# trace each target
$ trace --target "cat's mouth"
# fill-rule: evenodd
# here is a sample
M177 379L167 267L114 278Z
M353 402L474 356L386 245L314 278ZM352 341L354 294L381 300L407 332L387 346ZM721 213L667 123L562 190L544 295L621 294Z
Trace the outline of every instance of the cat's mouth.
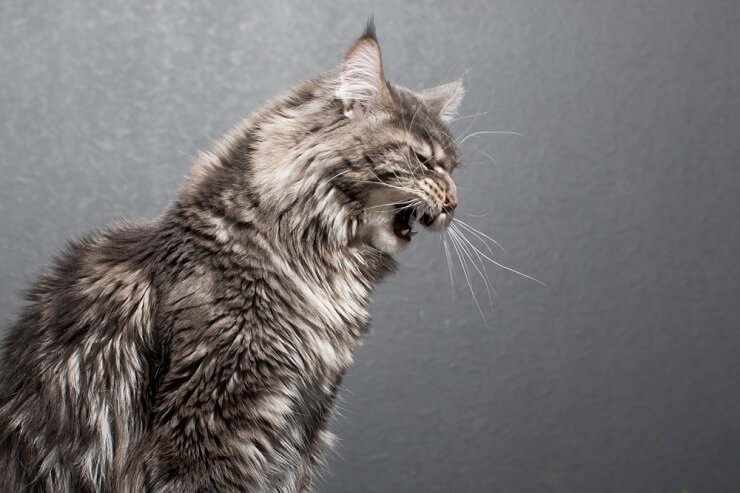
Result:
M451 223L454 211L441 208L435 204L429 204L418 198L410 198L395 207L388 207L382 203L380 207L372 204L366 207L366 212L357 232L357 236L377 249L389 254L395 253L407 246L418 231L418 224L431 231L441 231ZM388 201L387 196L381 199Z
M392 225L393 232L400 240L410 241L412 237L419 232L413 230L414 223L417 222L426 227L436 229L439 217L444 214L440 214L435 217L428 213L418 208L407 206L403 206L398 209L394 215Z
M413 236L418 232L413 230L414 214L414 210L409 207L404 207L395 213L392 224L394 234L399 238L406 241L410 241Z

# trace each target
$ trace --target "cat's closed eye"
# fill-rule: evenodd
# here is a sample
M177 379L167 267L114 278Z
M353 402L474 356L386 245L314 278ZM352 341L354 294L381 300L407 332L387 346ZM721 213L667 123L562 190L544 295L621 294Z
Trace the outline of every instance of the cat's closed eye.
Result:
M428 167L430 167L431 158L425 156L417 151L414 151L415 156L418 161L422 164Z

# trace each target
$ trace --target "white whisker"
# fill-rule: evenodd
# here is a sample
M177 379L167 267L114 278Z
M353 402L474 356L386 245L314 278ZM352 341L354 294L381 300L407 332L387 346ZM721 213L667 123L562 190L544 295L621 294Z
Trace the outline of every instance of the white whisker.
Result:
M412 201L405 200L396 202L391 202L377 205L364 208L365 211L375 209L391 206L398 205L403 205L398 209L403 209L413 207L422 203L422 199L416 199Z
M411 130L413 126L413 123L416 115L417 115L419 108L423 105L421 104L422 103L418 104L413 115L407 131L407 132Z
M469 217L480 218L488 217L491 214L489 213L476 214L460 211L458 212Z
M358 183L362 183L387 186L387 187L399 190L413 195L417 195L418 193L417 191L406 187L401 187L392 185L385 182L379 181L375 181L359 180L355 179L354 181Z
M455 296L454 281L453 267L450 254L449 247L446 240L446 233L447 232L443 231L443 235L441 236L449 271L450 277L452 297L454 301Z
M487 292L489 299L490 306L493 307L492 296L491 292L492 288L488 279L488 277L484 267L482 261L478 255L478 261L482 263L480 269L472 257L468 248L465 243L466 241L469 245L469 242L460 231L455 229L450 231L453 232L461 239L460 245L462 249L466 256L470 259L471 263L478 273L484 282Z
M478 152L486 157L491 161L494 166L498 167L498 164L496 160L489 154L483 151L479 150L476 152Z
M418 193L414 190L410 188L406 187L399 183L399 185L393 185L386 182L380 179L380 177L372 170L369 171L375 176L378 181L379 182L391 187L393 187L403 191L406 191L415 195ZM394 174L395 176L395 171Z
M472 297L485 324L487 328L490 328L488 324L482 309L475 294L475 292L472 286L472 282L464 258L459 246L459 240L452 234L450 234L450 238L452 241L452 245L456 252L461 264L462 269L470 290Z
M485 115L489 113L488 111L483 111L485 112L480 112L467 115L458 117L450 121L450 123L454 123L454 122L470 118L477 117Z
M351 167L350 169L348 169L338 173L332 177L327 180L327 182L330 182L338 177L343 175L347 173L352 171Z
M472 247L476 249L481 256L490 262L499 267L518 275L531 280L540 284L547 287L547 284L533 277L516 270L500 263L496 261L491 258L471 244Z
M492 305L491 295L490 291L493 291L493 295L497 296L496 291L490 283L486 269L483 261L479 253L479 249L475 248L468 238L465 236L464 232L458 229L455 225L451 225L456 233L459 235L462 240L469 245L480 263L480 267L483 271L481 276L486 284L487 289L490 289L489 293L489 301L491 301L491 307ZM471 257L471 262L475 264ZM481 274L480 270L478 274ZM464 244L461 246L465 246Z
M463 138L457 144L458 146L462 146L464 142L468 140L469 138L474 137L480 135L491 134L514 135L518 136L522 136L522 134L517 132L511 131L479 131L468 135Z
M467 223L457 218L453 218L453 221L458 223L464 228L473 234L485 244L489 250L493 255L493 253L488 245L483 239L488 239L504 252L505 252L505 249L498 241Z
M468 133L478 120L479 115L477 115L468 125L465 129L461 134L464 135ZM456 144L456 139L455 139L451 136L452 135L446 134L450 141L447 145L443 147L442 152L446 151L449 147Z

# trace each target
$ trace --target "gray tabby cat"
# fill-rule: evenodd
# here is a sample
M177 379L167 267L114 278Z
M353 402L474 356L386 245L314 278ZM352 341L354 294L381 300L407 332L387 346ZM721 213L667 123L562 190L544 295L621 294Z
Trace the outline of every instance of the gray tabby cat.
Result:
M0 374L0 472L3 491L311 492L312 472L332 438L325 428L339 384L368 328L368 298L375 284L395 268L392 255L410 242L414 220L435 231L448 226L457 203L457 190L449 175L459 160L456 146L443 123L452 116L464 92L460 81L419 93L386 83L373 25L351 46L340 69L298 85L234 128L210 153L202 153L170 209L155 221L112 226L71 244L28 293L30 303L8 336Z

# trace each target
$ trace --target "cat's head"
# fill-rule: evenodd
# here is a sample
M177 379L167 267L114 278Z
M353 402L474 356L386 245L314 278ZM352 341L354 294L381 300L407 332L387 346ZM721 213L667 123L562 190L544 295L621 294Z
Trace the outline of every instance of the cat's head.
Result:
M357 236L383 252L395 253L411 241L416 223L433 230L441 230L450 224L458 203L458 190L451 176L460 159L458 149L445 124L454 118L464 92L462 79L435 88L417 92L388 83L384 76L380 49L373 27L371 22L364 35L355 42L346 54L336 85L335 95L342 105L343 115L349 121L346 126L356 141L345 151L350 157L351 167L336 178L337 184L361 203L362 209Z
M366 31L348 50L340 69L297 85L240 125L221 142L216 154L206 154L183 190L203 191L220 199L219 209L250 222L259 221L287 241L315 246L365 244L387 254L395 253L411 241L416 223L433 230L440 230L449 225L458 202L458 190L450 175L459 162L458 148L444 124L453 118L463 95L462 80L418 92L388 83L384 76L379 45L371 22Z

